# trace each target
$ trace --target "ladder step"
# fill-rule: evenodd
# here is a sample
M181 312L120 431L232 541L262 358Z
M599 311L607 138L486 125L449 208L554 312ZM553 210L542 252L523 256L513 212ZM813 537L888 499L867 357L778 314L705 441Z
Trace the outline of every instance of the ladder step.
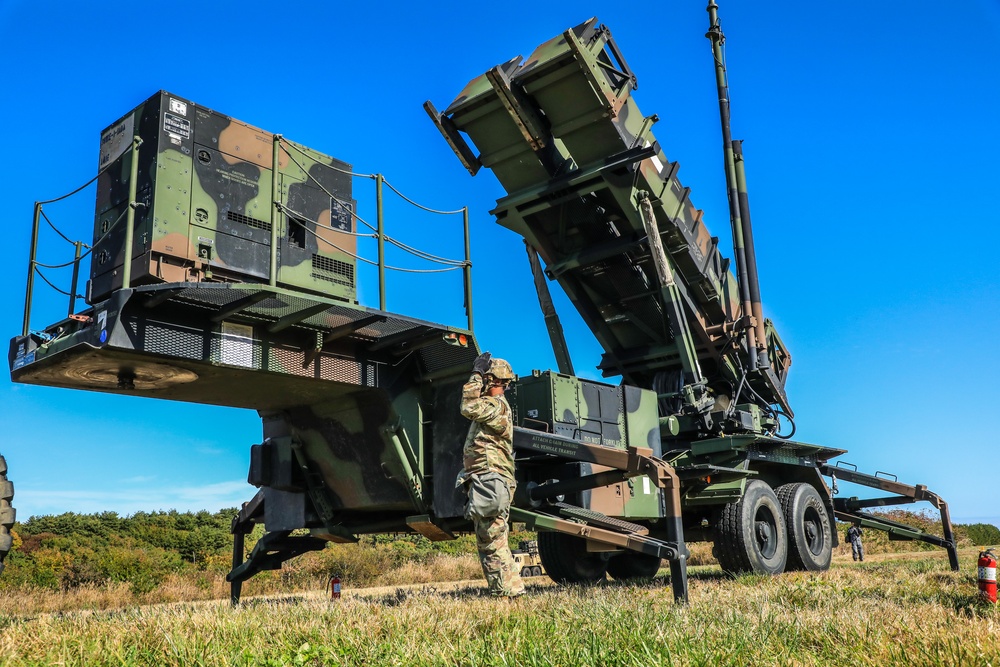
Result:
M558 508L560 514L565 517L582 520L591 525L609 530L640 535L648 535L648 529L641 525L614 518L598 512L563 503L554 503L554 507Z
M442 528L434 523L429 515L419 515L405 518L407 525L413 530L426 537L431 541L443 541L456 539L454 534Z

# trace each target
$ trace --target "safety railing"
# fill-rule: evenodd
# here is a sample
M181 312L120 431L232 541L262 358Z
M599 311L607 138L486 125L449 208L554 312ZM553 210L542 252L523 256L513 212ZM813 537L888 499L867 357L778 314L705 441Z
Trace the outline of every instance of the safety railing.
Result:
M354 178L370 179L375 182L376 221L374 225L357 214L350 202L343 201L327 189L296 159L295 154L308 157L302 150L279 135L273 135L273 164L278 165L281 151L306 174L313 184L330 197L332 202L372 233L346 232L357 237L372 238L377 241L377 258L372 260L338 246L331 240L309 229L301 222L309 222L318 228L333 229L294 210L281 201L277 178L272 178L271 251L268 281L271 286L277 286L279 232L282 216L287 215L290 225L293 221L322 242L360 262L377 267L379 294L379 310L386 309L386 270L422 274L462 270L464 305L469 331L473 330L472 286L470 229L468 207L452 210L438 210L423 205L408 197L395 187L380 173L367 174L344 170L332 165L324 165ZM110 164L101 169L93 178L71 192L53 199L35 202L30 247L22 335L28 336L34 296L34 280L36 275L55 291L69 297L68 317L74 317L77 299L85 298L78 293L80 263L125 220L126 228L123 248L132 249L136 209L145 205L137 200L138 151L143 141L137 135L132 142L131 170L129 184L128 206L93 245L70 239L45 215L44 206L64 200L79 193L95 182ZM415 248L385 233L384 187L408 204L426 212L439 215L463 215L464 258L460 260L443 257ZM46 264L38 260L38 243L42 219L46 222L58 236L75 247L74 258L61 264ZM441 268L423 269L389 265L386 261L386 243L423 261L441 265ZM43 273L41 269L60 269L72 266L71 286L68 291L61 289ZM122 270L122 288L131 288L132 251L125 251ZM335 229L342 235L345 230Z
M367 174L344 170L331 165L326 165L330 168L355 178L371 179L375 181L376 222L374 226L355 212L350 204L338 198L321 184L296 160L291 151L305 155L298 147L282 139L281 135L275 135L275 156L279 154L278 146L286 147L285 153L310 179L318 187L355 220L375 233L369 236L377 239L377 261L373 261L350 252L325 239L319 239L332 247L353 257L357 260L378 267L379 309L386 310L386 289L385 270L391 270L409 273L438 273L462 269L465 307L469 331L473 330L471 255L469 216L467 206L454 210L438 210L423 205L408 197L395 187L380 173ZM384 197L384 187L386 187L408 204L429 213L440 215L463 215L464 260L457 260L444 258L415 248L385 234ZM385 242L420 259L445 266L437 269L416 269L387 265L385 258ZM283 209L295 217L322 226L316 221L307 219L279 202L279 197L275 193L275 220L280 220L280 214ZM272 224L272 254L274 251L274 237L277 225ZM272 257L272 280L275 280L275 262Z

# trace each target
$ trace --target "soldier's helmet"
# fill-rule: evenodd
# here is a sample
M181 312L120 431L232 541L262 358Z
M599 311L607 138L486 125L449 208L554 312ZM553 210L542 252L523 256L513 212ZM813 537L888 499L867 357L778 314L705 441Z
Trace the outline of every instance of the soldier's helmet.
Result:
M491 375L504 382L512 381L515 377L512 368L508 362L502 359L496 358L491 359L491 360L489 369L486 374Z

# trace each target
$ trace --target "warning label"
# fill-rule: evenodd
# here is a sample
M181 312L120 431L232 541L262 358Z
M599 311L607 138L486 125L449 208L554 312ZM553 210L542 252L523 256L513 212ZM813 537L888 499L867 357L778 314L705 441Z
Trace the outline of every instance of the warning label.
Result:
M169 103L169 108L172 113L180 114L182 116L187 116L187 104L180 100L174 98L170 98Z
M101 143L99 163L99 169L103 169L106 165L115 160L127 150L133 141L134 125L134 119L131 114L120 122L104 131L101 136Z
M166 133L185 139L189 138L191 133L191 121L170 113L165 113L163 129Z
M253 326L222 322L222 329L220 363L246 367L254 367L253 342Z

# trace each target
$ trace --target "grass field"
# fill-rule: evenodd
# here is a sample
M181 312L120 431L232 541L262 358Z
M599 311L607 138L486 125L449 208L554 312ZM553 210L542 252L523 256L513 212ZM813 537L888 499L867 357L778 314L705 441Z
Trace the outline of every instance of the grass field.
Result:
M237 610L220 600L100 610L108 605L79 594L77 611L33 612L37 601L0 597L0 665L822 665L1000 665L1000 612L976 601L975 550L961 552L962 572L951 572L941 552L873 556L862 565L839 556L828 573L791 573L776 577L727 577L715 566L691 567L690 605L674 606L664 575L644 584L605 583L598 586L558 586L534 578L526 596L512 603L485 597L480 581L350 590L334 604L317 591L290 596L250 599Z

